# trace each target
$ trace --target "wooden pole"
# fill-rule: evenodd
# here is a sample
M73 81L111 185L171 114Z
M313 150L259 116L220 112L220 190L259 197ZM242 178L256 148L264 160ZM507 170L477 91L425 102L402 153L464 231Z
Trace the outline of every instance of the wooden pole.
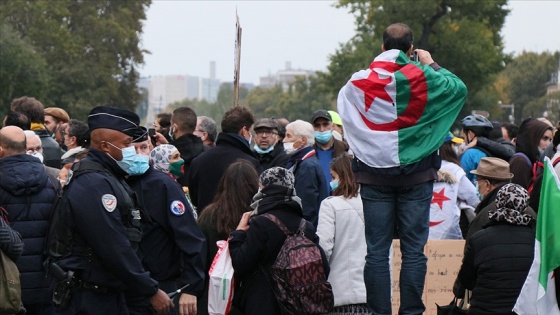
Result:
M234 54L234 82L233 80L234 88L234 99L233 106L239 106L239 96L240 74L240 69L241 49L241 45L242 29L240 24L238 15L236 9L236 34Z

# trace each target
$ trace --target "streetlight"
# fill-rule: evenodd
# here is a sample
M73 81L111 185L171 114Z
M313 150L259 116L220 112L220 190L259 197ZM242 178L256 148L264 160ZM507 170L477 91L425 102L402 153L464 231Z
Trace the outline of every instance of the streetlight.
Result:
M514 104L502 104L502 101L498 101L499 106L502 108L507 108L511 109L511 115L509 115L509 121L513 124L515 120L514 113Z

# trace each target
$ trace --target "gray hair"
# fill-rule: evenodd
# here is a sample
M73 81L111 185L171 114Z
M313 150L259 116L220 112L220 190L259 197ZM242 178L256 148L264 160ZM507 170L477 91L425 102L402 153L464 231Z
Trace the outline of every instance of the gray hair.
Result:
M307 145L309 146L313 146L315 142L314 129L312 125L308 122L301 120L297 120L290 123L286 126L286 131L292 131L293 134L297 137L305 137L307 140Z
M203 132L207 132L208 136L208 139L214 142L216 141L217 133L216 125L215 121L211 118L206 116L200 116L197 118L201 120L200 121L199 130Z

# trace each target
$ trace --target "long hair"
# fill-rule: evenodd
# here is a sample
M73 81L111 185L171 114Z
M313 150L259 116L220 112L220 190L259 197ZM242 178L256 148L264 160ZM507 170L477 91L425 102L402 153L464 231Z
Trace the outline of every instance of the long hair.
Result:
M458 165L461 166L459 159L456 153L453 148L453 145L450 140L442 144L440 148L440 153L441 159Z
M359 186L356 182L354 176L351 165L352 161L350 157L346 155L344 155L334 159L333 160L330 165L330 169L335 172L339 175L339 181L338 188L333 191L333 195L338 196L344 196L345 198L349 198L356 197L359 190Z
M228 234L236 228L244 212L249 211L249 206L253 197L256 193L259 185L258 180L258 174L252 164L246 160L238 160L229 166L219 183L217 192L212 203L205 208L199 218L199 222L205 221L209 221L219 234Z

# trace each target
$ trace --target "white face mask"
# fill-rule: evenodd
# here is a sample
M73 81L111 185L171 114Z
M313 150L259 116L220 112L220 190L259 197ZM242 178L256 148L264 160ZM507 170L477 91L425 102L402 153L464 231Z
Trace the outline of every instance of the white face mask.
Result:
M294 143L292 142L283 142L284 150L287 154L289 154L293 153L296 149L293 147Z
M27 150L27 154L37 158L41 161L42 164L44 160L44 157L41 153L37 151L33 151L29 150L28 152Z

